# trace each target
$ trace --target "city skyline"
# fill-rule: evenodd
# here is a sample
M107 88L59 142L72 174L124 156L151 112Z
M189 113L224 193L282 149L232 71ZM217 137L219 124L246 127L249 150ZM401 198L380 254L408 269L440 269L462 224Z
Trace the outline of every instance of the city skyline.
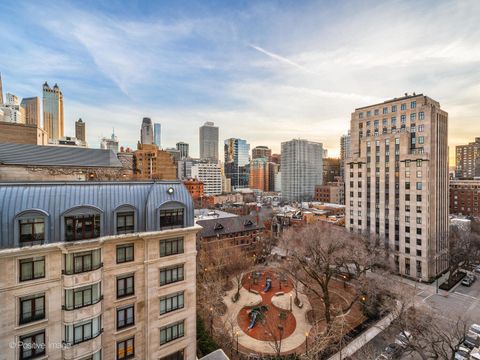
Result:
M428 94L438 100L449 113L450 165L454 162L454 146L471 141L470 130L479 110L478 65L480 54L475 46L480 39L480 32L475 21L480 5L476 2L388 2L380 4L348 2L333 4L329 2L299 2L292 6L276 2L219 5L213 2L192 3L188 6L147 3L116 6L116 2L105 4L86 2L79 5L63 2L42 6L24 1L5 9L0 16L0 30L5 36L0 62L4 91L23 97L40 96L42 82L59 83L65 98L65 134L74 135L74 121L81 117L89 127L87 142L94 146L115 127L122 146L133 148L138 140L136 130L143 116L162 123L166 148L180 141L190 143L192 154L198 154L197 128L209 120L220 127L220 140L236 137L247 139L252 146L265 145L279 153L281 142L296 138L322 142L334 157L339 155L339 137L347 131L352 109L412 92ZM365 24L364 19L373 16L376 24ZM299 28L293 25L301 22L303 26Z

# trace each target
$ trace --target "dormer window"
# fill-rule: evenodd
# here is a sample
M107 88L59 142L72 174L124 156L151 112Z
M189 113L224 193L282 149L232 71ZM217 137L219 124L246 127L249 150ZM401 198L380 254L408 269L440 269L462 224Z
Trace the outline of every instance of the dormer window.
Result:
M83 215L65 216L65 241L75 241L96 238L100 236L100 214L90 214L88 215Z
M22 244L34 242L39 242L37 241L43 242L45 239L45 221L43 217L35 217L33 218L27 218L19 220L19 227L20 243Z
M244 222L244 226L246 227L254 225L252 224L254 223L250 220L245 220Z
M224 226L222 224L218 223L216 223L214 227L214 230L217 231L224 229Z

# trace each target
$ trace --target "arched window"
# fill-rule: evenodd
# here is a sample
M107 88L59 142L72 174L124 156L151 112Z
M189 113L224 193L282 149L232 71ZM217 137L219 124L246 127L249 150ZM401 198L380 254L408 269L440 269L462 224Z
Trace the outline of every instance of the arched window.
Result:
M81 206L69 210L63 214L64 240L67 241L76 241L97 238L101 236L101 230L102 210L96 207L90 206Z
M134 206L127 204L119 206L115 209L114 218L114 234L124 234L133 233L138 231L137 224L137 214L136 209Z
M48 213L39 209L29 209L20 213L15 216L15 238L18 239L19 246L28 246L42 244L46 241L47 237L46 230L47 229Z
M168 202L159 207L159 218L160 230L179 228L183 228L185 223L185 205L179 202Z

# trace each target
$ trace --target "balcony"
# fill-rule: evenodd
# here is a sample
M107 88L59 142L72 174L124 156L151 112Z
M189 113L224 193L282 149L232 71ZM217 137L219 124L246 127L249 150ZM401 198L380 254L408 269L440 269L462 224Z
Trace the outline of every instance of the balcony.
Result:
M63 321L66 323L75 323L91 318L98 316L102 313L103 294L96 303L81 307L69 310L62 306L63 314Z

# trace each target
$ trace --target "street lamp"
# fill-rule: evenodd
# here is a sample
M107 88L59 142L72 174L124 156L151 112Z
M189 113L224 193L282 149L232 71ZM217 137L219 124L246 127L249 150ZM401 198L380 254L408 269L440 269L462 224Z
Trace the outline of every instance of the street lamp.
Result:
M290 312L292 312L292 294L290 294Z
M306 355L308 355L308 339L309 333L307 332L309 331L305 332L305 336L306 338L305 343L306 351Z
M210 334L213 335L212 330L213 332L213 307L210 307Z

